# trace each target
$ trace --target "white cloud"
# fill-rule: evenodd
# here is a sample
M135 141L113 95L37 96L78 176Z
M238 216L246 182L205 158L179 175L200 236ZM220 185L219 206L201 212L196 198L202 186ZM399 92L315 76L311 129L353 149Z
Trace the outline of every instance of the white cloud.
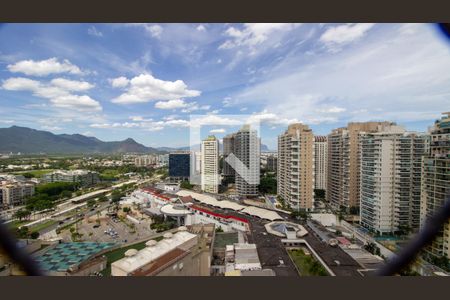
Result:
M203 110L208 110L212 107L209 105L199 105L195 102L193 102L189 104L187 108L183 109L182 110L183 113L189 113L194 111Z
M52 80L51 79L51 84L55 86L63 89L69 91L85 91L90 89L94 87L94 85L89 83L90 82L80 81L69 80L62 78L56 78Z
M161 26L157 25L154 25L146 27L146 30L154 37L160 37L163 31L163 28Z
M15 123L15 120L10 120L0 119L0 123L5 124L11 124Z
M223 107L231 107L233 103L232 104L232 100L231 97L226 97L222 102Z
M242 30L234 27L230 27L225 31L225 35L229 37L229 39L219 46L219 49L231 49L240 46L246 46L253 47L258 45L264 42L268 39L271 34L278 32L286 32L291 30L299 26L301 24L275 23L247 23Z
M201 24L197 26L196 29L198 31L202 31L200 32L206 31L206 29L204 25L202 24Z
M428 120L439 117L439 113L446 109L450 93L450 56L448 45L437 38L433 28L427 25L417 26L415 34L399 34L400 25L387 25L372 33L371 39L366 39L364 43L357 43L336 54L322 53L305 61L297 57L292 57L277 65L277 73L272 76L233 95L233 100L243 106L249 104L260 105L280 118L295 119L307 124L334 123L340 122L339 126L350 121L388 120L412 122L418 120Z
M58 131L62 130L62 128L58 126L51 126L47 125L43 125L42 124L41 129L52 131Z
M82 135L90 137L94 137L94 133L90 131L86 131L82 133Z
M66 59L60 62L56 57L45 60L38 61L30 60L25 60L17 62L18 63L8 65L7 67L10 72L17 73L23 73L30 76L46 76L52 74L68 73L78 75L84 74L83 73L78 66L74 65L68 60Z
M156 103L155 104L155 108L164 109L174 109L187 107L189 105L181 99L173 99L175 100L163 101L159 101Z
M126 24L126 26L131 26L140 27L144 29L153 37L156 38L160 38L163 31L163 28L159 25L155 24L139 23L134 23L130 24Z
M48 99L52 105L52 106L61 108L72 109L79 111L98 111L102 110L100 103L86 95L77 95L70 93L74 91L82 91L90 88L94 85L85 82L66 80L61 78L53 80L49 83L42 83L38 81L20 77L18 78L10 78L4 81L3 82L2 89L13 91L29 91L35 96L42 98Z
M348 24L331 27L329 28L321 35L320 40L322 42L329 45L338 44L340 45L350 43L359 39L363 37L375 24L369 23L360 23L358 24Z
M112 79L109 79L110 82L112 87L117 88L122 88L126 87L129 83L129 80L125 77L123 76Z
M213 129L208 132L212 133L224 133L227 131L223 128L219 128L221 129Z
M101 31L97 30L98 29L94 26L90 26L92 27L89 27L87 32L89 33L87 34L98 37L103 37L103 33Z
M149 74L142 74L135 77L130 80L129 86L125 93L112 100L113 103L123 104L142 103L159 100L160 101L200 96L201 92L196 90L189 90L186 85L182 80L170 81L166 81L158 79Z
M345 112L346 110L346 109L342 107L332 106L331 107L325 108L320 108L316 110L317 112L322 113L338 113Z
M55 107L71 109L75 109L81 111L98 111L102 109L99 103L95 100L86 95L74 95L68 94L68 95L56 97L57 98L51 98L50 101Z

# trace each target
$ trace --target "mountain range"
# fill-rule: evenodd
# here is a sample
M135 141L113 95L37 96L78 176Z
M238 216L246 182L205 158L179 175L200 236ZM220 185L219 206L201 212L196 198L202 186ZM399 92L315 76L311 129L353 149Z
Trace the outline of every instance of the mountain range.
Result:
M130 138L122 141L116 141L108 142L102 141L94 137L90 137L79 134L54 134L50 132L32 129L25 127L14 126L7 128L0 128L0 153L19 152L29 154L35 153L58 154L79 154L84 153L88 154L101 153L161 153L157 149L145 146Z
M177 150L189 150L190 146L176 148L168 147L162 147L156 148L148 147L137 142L131 138L121 141L114 141L108 142L102 141L94 137L85 136L80 134L54 134L50 132L23 127L16 126L12 126L8 128L0 128L0 153L12 153L35 154L41 153L52 154L88 154L103 153L107 154L112 153L165 153ZM270 151L266 145L261 144L261 151ZM195 150L200 150L200 145L196 145L192 147ZM222 150L222 143L220 147Z

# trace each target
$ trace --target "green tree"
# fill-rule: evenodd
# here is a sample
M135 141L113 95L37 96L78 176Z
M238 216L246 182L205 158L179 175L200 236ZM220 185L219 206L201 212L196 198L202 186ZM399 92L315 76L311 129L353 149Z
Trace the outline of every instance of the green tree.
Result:
M61 192L60 197L63 198L68 198L72 197L72 192L68 190L65 190Z
M39 232L35 231L31 232L30 236L32 239L36 239L40 236Z
M191 189L189 190L193 189L193 185L189 183L191 182L188 181L182 181L180 184L180 188L185 189Z
M268 176L261 177L259 186L259 190L261 193L268 194L276 194L277 192L277 181L275 177L273 176L268 175Z
M29 232L29 231L28 227L24 226L21 227L16 230L16 237L22 239L28 238Z
M105 195L101 195L98 199L99 202L107 202L108 200L108 199Z
M31 211L27 209L22 209L22 208L18 210L14 213L14 217L19 219L20 222L22 219L26 219L27 218L31 215Z
M87 206L89 207L93 207L96 203L97 202L93 199L89 199L87 202Z
M301 209L299 210L294 210L291 214L292 217L302 221L302 222L306 222L308 218L308 214L306 210L305 209Z
M111 194L111 201L114 203L118 203L121 199L121 198L125 196L125 194L124 193L117 190L114 190Z

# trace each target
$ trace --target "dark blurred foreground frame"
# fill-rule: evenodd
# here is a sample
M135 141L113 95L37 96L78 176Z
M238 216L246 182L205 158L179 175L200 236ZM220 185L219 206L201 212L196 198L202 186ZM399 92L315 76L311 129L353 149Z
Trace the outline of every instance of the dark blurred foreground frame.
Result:
M42 0L38 1L21 0L3 1L0 11L0 22L153 22L281 22L419 22L423 23L450 22L450 17L448 13L450 4L448 0L382 0L372 1L350 0L318 0L312 1L280 0L276 1L264 0L229 0L225 1L197 0L146 1L138 0L119 1L101 0L92 1L88 0Z
M448 280L443 277L367 277L363 278L331 277L306 277L302 278L284 277L211 277L206 278L190 277L130 277L120 278L106 277L102 278L98 277L9 277L0 279L0 288L5 299L32 299L39 298L48 300L57 299L168 299L259 299L345 299L426 299L430 297L439 297L440 292L444 295L448 294Z

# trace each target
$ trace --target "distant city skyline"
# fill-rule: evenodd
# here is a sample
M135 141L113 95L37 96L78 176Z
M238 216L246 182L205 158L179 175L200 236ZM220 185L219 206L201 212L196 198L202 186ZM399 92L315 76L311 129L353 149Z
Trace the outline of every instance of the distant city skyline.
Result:
M195 114L213 120L215 115L238 114L252 115L261 122L261 142L271 149L277 149L277 138L289 124L299 122L308 125L316 135L327 135L335 128L346 126L348 122L369 121L393 121L411 131L426 131L447 107L450 91L450 45L443 39L435 26L430 24L1 24L0 39L7 42L0 44L0 127L23 126L55 133L78 133L96 137L105 141L122 140L130 137L147 146L156 147L180 147L189 145L189 114ZM202 135L215 134L219 140L236 129L223 122L223 126L217 125L202 130Z

